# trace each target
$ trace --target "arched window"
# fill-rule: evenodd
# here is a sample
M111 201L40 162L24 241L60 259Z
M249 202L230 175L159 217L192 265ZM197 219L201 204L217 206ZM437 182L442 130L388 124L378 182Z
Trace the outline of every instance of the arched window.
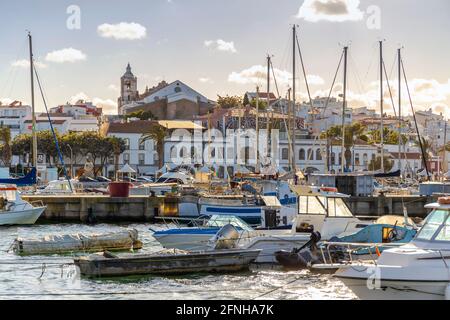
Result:
M331 165L335 165L336 163L336 155L333 151L331 154Z
M363 154L363 165L366 166L368 165L368 156L365 152L365 154Z
M355 165L358 166L360 165L360 155L361 154L357 153L355 155Z
M299 152L299 160L305 160L305 151L304 149L300 149Z
M320 149L317 149L316 152L316 160L321 161L322 159L322 154Z

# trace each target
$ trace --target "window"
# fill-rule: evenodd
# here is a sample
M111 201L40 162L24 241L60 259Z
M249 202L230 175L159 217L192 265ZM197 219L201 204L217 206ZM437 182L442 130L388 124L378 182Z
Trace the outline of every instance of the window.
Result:
M347 206L341 198L328 198L328 216L333 217L351 217L353 216L351 212L348 208Z
M304 149L300 149L299 152L299 160L305 160L305 151Z
M177 86L178 87L175 87L174 91L176 92L174 93L179 93L183 90L181 88Z
M288 160L289 156L288 154L288 150L287 148L283 148L282 151L282 160Z
M369 155L365 154L363 156L363 165L366 166L368 165L368 156Z
M314 214L325 215L326 211L323 205L323 200L320 199L314 196L300 196L299 199L299 214Z
M449 215L449 211L443 210L436 210L430 214L426 220L424 225L417 235L416 239L420 240L424 240L428 241L433 240L434 235L437 241L450 241L449 227L450 227ZM435 236L436 232L438 234Z
M125 150L130 150L130 139L126 138L125 140L124 138L125 144Z
M336 155L333 151L333 153L331 153L331 164L334 165L336 164Z
M139 165L141 166L145 165L145 154L139 154Z
M108 159L108 163L111 165L115 164L114 163L114 157L109 157Z
M317 149L316 152L316 160L321 161L322 159L322 154L320 149Z
M358 153L356 154L355 155L355 165L358 166L360 165L360 154Z
M145 149L145 141L140 141L139 145L139 149L140 151L144 151Z

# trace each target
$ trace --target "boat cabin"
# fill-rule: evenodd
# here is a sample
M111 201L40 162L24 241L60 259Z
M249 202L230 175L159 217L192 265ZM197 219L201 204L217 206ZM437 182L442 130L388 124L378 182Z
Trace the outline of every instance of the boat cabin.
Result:
M298 196L298 215L293 226L293 232L307 232L320 231L323 240L328 240L332 237L338 235L343 235L353 233L371 224L363 222L354 216L344 200L348 196L337 192L337 188L327 187L301 186L292 186Z

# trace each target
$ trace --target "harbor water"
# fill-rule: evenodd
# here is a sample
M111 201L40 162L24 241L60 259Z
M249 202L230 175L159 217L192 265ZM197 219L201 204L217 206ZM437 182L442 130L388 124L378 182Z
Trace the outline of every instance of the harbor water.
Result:
M253 268L249 272L233 274L196 274L185 276L173 276L169 277L153 276L99 280L81 279L73 263L71 256L43 256L21 257L8 250L16 237L29 238L40 238L47 235L86 233L85 234L116 232L128 228L133 228L139 231L139 235L144 244L144 249L139 252L151 253L163 250L152 237L149 228L158 230L163 226L147 224L117 225L103 224L92 226L73 224L60 224L58 225L36 225L28 227L0 227L0 272L2 276L0 280L0 299L28 299L32 300L51 299L139 299L173 300L182 299L204 300L211 299L272 299L291 300L352 299L356 298L341 282L329 275L312 274L308 271L289 272L263 267Z

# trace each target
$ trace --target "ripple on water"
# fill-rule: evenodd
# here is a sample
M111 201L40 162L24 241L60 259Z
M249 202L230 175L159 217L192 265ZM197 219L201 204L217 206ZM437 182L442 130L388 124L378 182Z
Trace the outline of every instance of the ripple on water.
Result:
M252 299L260 297L262 299L304 300L309 299L354 299L355 297L341 282L327 275L316 275L307 271L289 272L274 270L258 269L243 273L218 275L200 274L172 277L150 276L135 278L99 280L79 279L73 266L63 264L72 262L72 258L65 256L51 256L19 257L7 251L16 237L38 238L51 234L72 234L80 232L87 234L113 232L128 228L134 228L139 231L140 238L144 244L143 252L150 253L163 249L153 239L148 228L159 229L161 226L146 224L116 225L103 224L92 226L73 224L61 224L57 225L38 225L27 227L14 227L0 228L0 299L149 299L192 299L196 300L217 299ZM44 261L48 265L43 268Z

